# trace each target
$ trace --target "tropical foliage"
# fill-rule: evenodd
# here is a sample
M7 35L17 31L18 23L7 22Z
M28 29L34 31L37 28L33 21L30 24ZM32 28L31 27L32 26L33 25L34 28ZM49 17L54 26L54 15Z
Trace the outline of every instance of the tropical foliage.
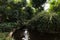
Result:
M10 31L14 28L19 28L25 25L26 27L32 30L34 30L34 29L39 31L42 32L52 32L50 33L56 32L60 32L60 0L48 0L48 2L50 5L49 10L48 8L48 12L43 9L45 8L41 6L45 3L46 3L46 0L3 0L5 1L1 0L0 1L0 33L1 31L4 32ZM5 36L4 37L5 39ZM1 37L0 36L0 38L1 38Z

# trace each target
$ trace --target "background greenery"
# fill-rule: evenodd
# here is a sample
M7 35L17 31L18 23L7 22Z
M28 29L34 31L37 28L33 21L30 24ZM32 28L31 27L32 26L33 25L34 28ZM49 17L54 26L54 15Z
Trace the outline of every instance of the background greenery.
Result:
M24 25L27 26L27 28L31 29L32 31L33 29L37 29L38 31L40 31L40 32L50 32L50 33L60 32L60 1L59 0L56 1L56 0L52 0L52 1L49 0L48 3L50 4L50 7L49 7L48 11L46 11L44 10L44 7L41 6L46 2L46 0L28 0L28 1L27 0L5 0L3 1L3 0L0 0L0 32L9 32L14 29L13 28L19 28L22 27ZM2 34L4 38L6 37L4 35L5 33L2 33ZM29 1L29 2L28 2ZM1 38L1 37L0 38Z

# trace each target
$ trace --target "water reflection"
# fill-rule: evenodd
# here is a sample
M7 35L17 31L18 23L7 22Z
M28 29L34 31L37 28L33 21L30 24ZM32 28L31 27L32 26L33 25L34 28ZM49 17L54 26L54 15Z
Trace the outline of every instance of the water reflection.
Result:
M24 34L24 38L23 36L22 40L29 40L29 33L27 29L25 29Z

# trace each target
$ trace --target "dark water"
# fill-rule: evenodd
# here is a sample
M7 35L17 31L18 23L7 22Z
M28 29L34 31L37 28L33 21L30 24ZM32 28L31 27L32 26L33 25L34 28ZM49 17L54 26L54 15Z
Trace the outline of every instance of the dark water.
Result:
M43 32L39 32L36 30L16 30L14 34L13 35L15 40L56 40L60 40L60 33L53 33ZM24 39L22 39L22 38L23 38Z

